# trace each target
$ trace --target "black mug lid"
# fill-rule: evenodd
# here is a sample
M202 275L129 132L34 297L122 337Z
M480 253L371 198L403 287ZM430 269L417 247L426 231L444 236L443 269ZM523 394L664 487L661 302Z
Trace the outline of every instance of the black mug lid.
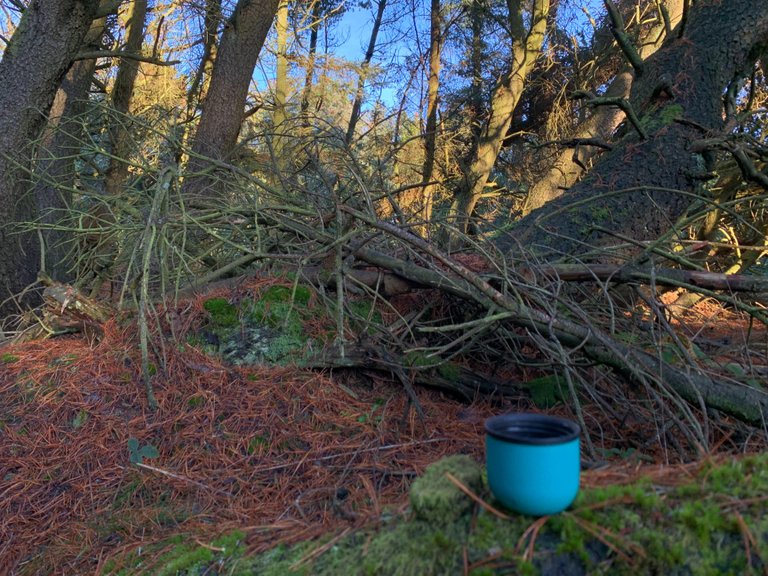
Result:
M485 430L487 434L503 441L534 445L545 445L566 443L578 438L580 434L580 427L573 421L563 418L541 414L529 413L510 413L489 418L485 423Z

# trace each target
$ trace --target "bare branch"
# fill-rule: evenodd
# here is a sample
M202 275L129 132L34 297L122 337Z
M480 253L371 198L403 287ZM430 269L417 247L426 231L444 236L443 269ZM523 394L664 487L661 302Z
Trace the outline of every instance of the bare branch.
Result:
M172 66L182 63L178 60L171 60L163 61L137 54L120 51L97 50L95 51L81 52L74 57L74 60L81 60L105 58L113 57L130 59L148 63L160 66Z
M611 21L611 31L619 46L638 77L642 75L644 70L643 60L630 39L624 30L625 26L622 18L618 10L611 0L603 0Z

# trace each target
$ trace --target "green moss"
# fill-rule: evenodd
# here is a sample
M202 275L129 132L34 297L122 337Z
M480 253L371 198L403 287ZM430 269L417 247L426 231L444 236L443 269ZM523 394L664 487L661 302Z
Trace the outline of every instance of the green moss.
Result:
M640 123L647 131L652 132L671 124L676 120L683 117L684 108L678 104L669 104L659 109L652 110L640 119Z
M305 307L309 303L312 294L311 290L307 287L299 284L294 287L289 287L277 285L270 287L260 295L259 300L264 303L285 302L292 302L299 306Z
M663 125L667 125L671 124L675 121L683 117L684 108L679 104L669 104L661 109L658 115L660 121Z
M367 333L371 334L375 333L375 326L380 326L383 322L383 318L380 311L374 308L374 301L370 299L361 299L346 303L352 319L352 324L363 324L362 329Z
M431 523L418 520L386 529L378 534L362 557L361 570L357 573L368 575L388 574L400 576L419 576L431 574L461 574L463 544L467 528L464 523L452 523L437 529Z
M232 534L205 547L196 545L193 538L184 535L165 541L120 565L127 567L118 573L109 565L104 573L135 574L143 573L196 575L213 574L281 576L292 574L321 576L463 574L465 560L479 567L471 574L595 574L633 576L637 574L736 575L751 573L745 555L744 538L736 521L736 510L758 544L751 559L754 573L763 573L768 537L768 519L763 513L768 473L768 454L707 466L685 486L660 491L648 478L629 485L583 490L573 507L566 513L547 518L532 540L532 519L516 515L503 519L473 505L444 475L448 470L487 502L491 498L476 465L467 456L454 456L433 464L411 488L414 515L402 517L383 515L377 528L356 531L338 540L333 533L318 541L277 548L254 557L242 557L242 534ZM524 561L521 555L531 545L533 550L533 561ZM249 445L260 446L260 436L253 437ZM132 510L128 507L121 510L121 518ZM603 539L594 537L597 530Z
M231 327L240 324L239 313L237 307L229 303L228 299L222 298L213 298L204 302L203 307L210 315L212 323L216 326L221 327Z
M19 356L9 353L6 352L1 355L0 356L0 362L4 363L5 364L10 364L16 362L20 359Z
M205 303L211 314L215 325L211 327L217 342L216 349L208 352L221 354L224 360L234 365L277 364L301 364L311 346L304 325L315 313L307 309L313 295L309 288L299 285L293 287L273 286L264 291L255 302L242 303L240 309L236 308L223 299L212 299Z
M480 468L470 457L463 455L458 455L445 458L427 467L424 475L416 480L411 487L409 498L414 512L418 518L436 525L441 525L454 522L472 508L474 502L445 475L449 473L467 487L475 492L479 491L482 485Z
M77 354L66 354L58 358L53 359L50 363L51 366L68 366L73 364L77 359Z
M247 450L248 454L260 453L261 451L269 445L269 434L260 434L251 438L247 446Z
M71 420L71 426L76 429L80 428L86 423L89 418L89 413L85 410L80 409L77 413Z
M105 564L102 574L120 576L143 573L150 573L157 576L200 575L213 573L246 574L236 570L237 565L245 550L243 543L245 536L242 532L237 531L218 538L205 547L195 543L194 539L185 535L178 535L149 546L146 550L130 554L119 563L112 561ZM156 558L154 553L165 550ZM145 558L153 558L146 565ZM118 570L117 565L125 566Z
M460 367L456 364L451 362L445 362L447 363L440 364L437 369L440 376L452 382L457 382L461 375L461 371Z
M564 377L556 374L535 378L525 384L534 403L538 408L551 408L564 400L564 390L567 390L567 382Z

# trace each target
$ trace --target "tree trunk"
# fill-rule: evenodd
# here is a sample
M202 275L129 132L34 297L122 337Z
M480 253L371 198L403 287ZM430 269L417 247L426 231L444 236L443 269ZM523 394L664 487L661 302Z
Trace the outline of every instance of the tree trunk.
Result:
M601 150L595 146L581 146L575 150L567 149L560 152L549 169L534 185L530 191L523 209L524 215L558 197L584 174L584 169ZM613 106L602 106L595 109L590 117L576 129L573 138L580 139L595 138L608 141L625 117L623 110ZM658 23L640 37L638 51L641 58L645 60L658 50L666 37L666 25L660 15ZM631 66L627 65L617 73L605 93L606 97L629 98L633 77ZM667 0L664 4L668 13L670 26L674 29L679 23L682 17L684 0Z
M233 13L226 23L214 65L209 89L202 107L201 119L192 144L192 153L187 170L189 175L185 185L185 194L190 195L208 195L214 190L215 178L209 178L199 174L211 166L208 157L218 160L226 159L235 147L243 119L248 90L255 65L276 13L279 0L239 0Z
M128 175L129 157L131 153L130 138L128 122L128 114L135 83L139 68L139 61L129 58L121 58L111 96L115 116L109 127L109 135L111 146L111 154L110 163L105 176L105 187L108 195L117 195ZM130 6L126 24L126 42L123 50L130 54L139 54L142 48L148 4L147 0L133 0Z
M310 36L308 50L308 57L305 75L304 87L302 93L300 110L304 125L308 126L309 122L307 116L309 108L310 98L313 81L318 39L318 35L322 12L322 4L321 0L314 0L312 4L310 31Z
M749 74L768 37L768 5L757 6L750 0L710 1L696 3L691 7L683 38L669 37L660 50L646 61L644 74L634 81L630 102L647 137L643 140L633 128L620 144L602 158L589 175L562 196L528 215L497 243L503 249L514 249L520 245L528 245L547 258L591 254L590 259L607 262L621 260L638 249L594 253L594 249L630 241L633 245L658 239L702 195L708 193L702 180L711 169L712 154L690 146L693 142L724 130L723 95L729 84Z
M85 128L82 116L87 109L89 92L96 66L96 59L74 61L56 94L37 153L34 194L40 221L43 225L52 227L63 224L64 211L70 206L76 173L75 159L80 152L83 142ZM71 281L71 233L51 228L41 230L42 248L45 270L51 277L61 281ZM107 19L101 17L93 23L83 42L83 48L90 51L98 49Z
M458 190L451 209L450 220L460 230L466 233L470 217L485 188L511 123L514 111L523 92L528 74L532 69L540 53L545 37L550 4L549 0L534 0L531 12L531 30L525 31L523 20L523 10L522 1L510 1L510 26L514 36L512 51L511 66L500 79L492 94L490 116L481 134L465 176L462 188Z
M483 0L471 0L470 8L471 34L471 50L470 54L471 74L471 81L469 103L469 111L471 123L471 133L474 141L478 141L482 128L483 96L483 81L482 77L483 59L483 30L484 12L482 4Z
M198 104L202 100L205 90L205 84L203 79L209 76L212 63L216 56L216 50L219 24L221 19L221 0L207 0L205 7L203 49L203 53L199 64L187 95L187 114L189 119L193 117Z
M287 128L284 124L287 119L288 70L287 47L288 21L288 0L280 0L276 19L277 47L277 54L275 87L273 121L273 139L275 156L280 166L282 164L285 140L284 133Z
M441 33L440 0L431 0L430 15L430 50L428 88L427 117L424 142L425 150L425 157L422 178L424 184L421 193L421 200L422 232L426 232L428 222L431 218L432 204L436 186L433 184L436 146L437 138L437 122L439 99L439 79L441 59Z
M27 7L17 28L0 61L0 145L0 244L3 248L0 258L0 317L18 310L13 302L7 300L35 281L40 265L38 234L32 232L18 233L13 224L35 220L36 210L34 195L28 193L28 178L25 172L31 169L31 145L39 136L59 86L65 75L93 20L98 4L98 0L33 0Z
M378 35L387 1L388 0L378 0L377 13L374 22L367 50L361 66L360 74L358 80L358 84L345 138L347 145L351 144L354 138L356 126L360 116L362 104L364 96L364 88L370 64L374 54Z

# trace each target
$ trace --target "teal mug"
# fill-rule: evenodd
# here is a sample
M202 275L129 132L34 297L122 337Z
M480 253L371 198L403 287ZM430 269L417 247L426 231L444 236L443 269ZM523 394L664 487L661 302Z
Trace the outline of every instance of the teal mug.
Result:
M488 482L491 490L497 500L509 509L519 513L536 516L555 514L564 510L573 502L579 490L580 468L580 428L576 423L566 419L546 415L526 413L511 413L490 418L485 422L486 438L486 459Z

